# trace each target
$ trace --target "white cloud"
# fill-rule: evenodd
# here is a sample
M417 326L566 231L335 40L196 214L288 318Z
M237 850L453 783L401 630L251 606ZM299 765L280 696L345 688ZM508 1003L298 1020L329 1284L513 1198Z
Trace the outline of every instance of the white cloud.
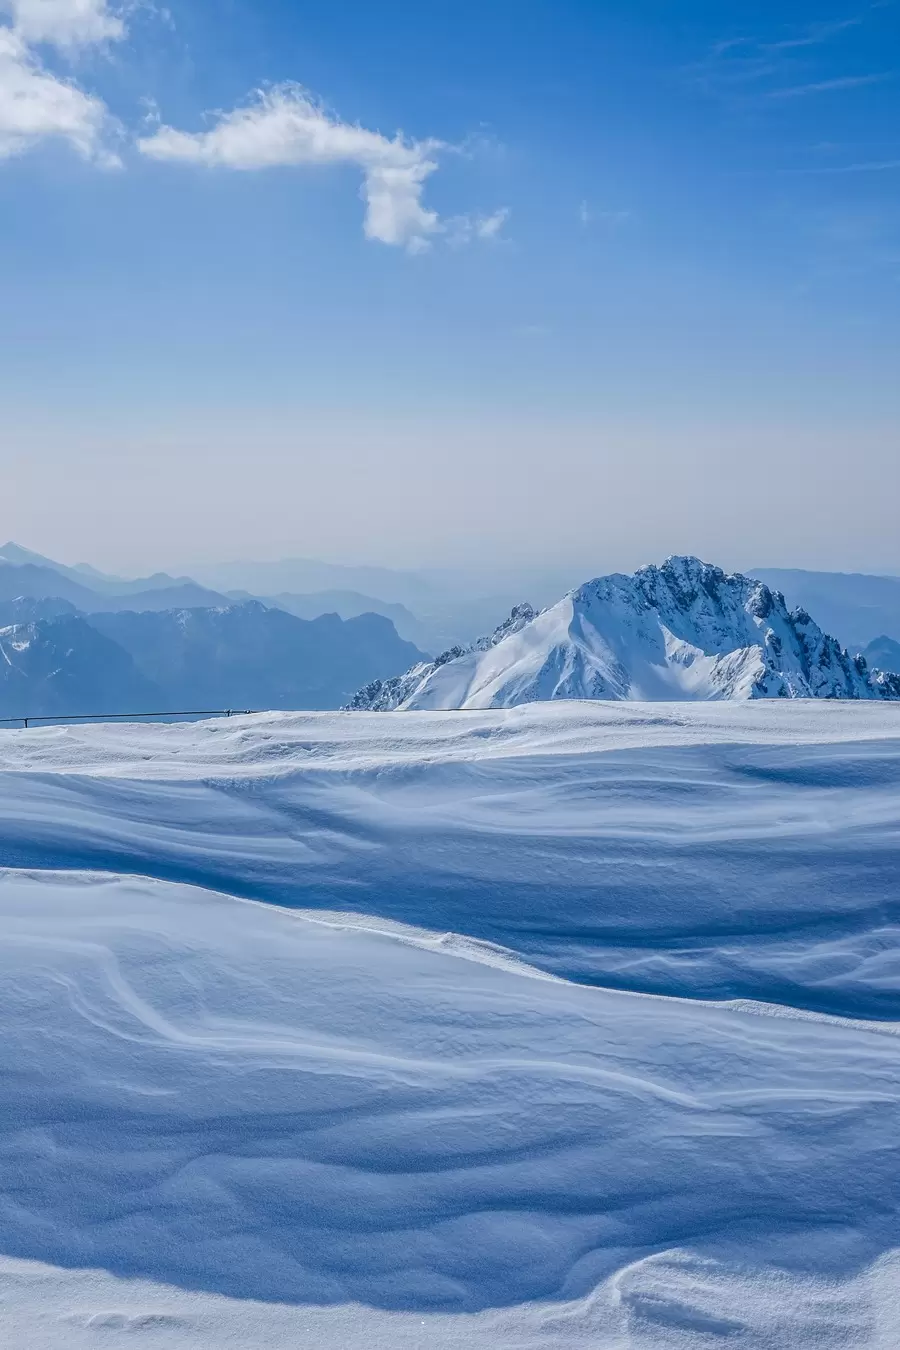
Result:
M119 162L104 145L104 135L109 125L108 111L102 101L46 70L13 29L0 26L0 158L8 158L26 151L47 138L60 138L67 141L83 157L107 166Z
M389 244L405 244L419 252L428 244L428 237L441 228L437 213L424 208L421 201L424 180L438 165L432 160L426 158L406 166L401 164L365 167L362 195L367 205L364 229L367 237Z
M0 25L0 160L24 153L46 139L63 139L85 158L108 167L119 163L118 157L105 146L105 138L113 123L102 100L48 70L34 49L42 43L64 49L121 38L125 31L122 20L108 8L107 0L0 0L0 10L10 16L12 25Z
M420 250L441 227L437 214L421 205L424 181L438 167L433 155L439 143L408 141L398 135L394 138L337 120L297 85L284 85L258 93L254 102L230 112L217 114L215 124L207 131L189 133L163 125L151 136L137 141L140 150L151 158L239 170L253 170L279 166L354 164L363 171L362 196L366 203L365 235L389 244L404 244Z
M422 252L428 247L432 237L448 230L435 211L424 207L422 197L425 181L438 168L436 153L443 148L441 142L408 140L399 134L392 138L337 119L298 85L285 84L257 93L251 104L217 115L208 131L186 132L165 125L137 142L142 153L155 159L247 171L282 166L353 164L363 175L361 195L366 204L365 233L368 238ZM472 226L473 232L487 238L498 232L506 213L499 213Z
M448 241L452 246L466 245L476 240L487 241L498 239L510 213L508 208L501 208L489 215L474 216L464 215L453 217L446 226Z
M122 38L125 32L124 24L120 16L110 10L106 0L0 0L0 7L11 16L15 33L27 44L47 43L63 48L99 43Z

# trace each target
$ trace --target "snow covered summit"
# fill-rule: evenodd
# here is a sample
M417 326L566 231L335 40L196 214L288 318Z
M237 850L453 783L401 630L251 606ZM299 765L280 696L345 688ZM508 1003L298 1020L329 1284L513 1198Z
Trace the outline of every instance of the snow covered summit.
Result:
M494 708L550 699L654 700L701 700L769 698L900 699L900 677L869 669L863 657L852 657L801 609L789 610L781 593L750 577L730 573L692 557L671 557L660 567L650 565L632 575L616 574L591 580L539 614L523 604L490 636L467 648L456 648L393 679L373 682L356 695L349 708L368 710Z

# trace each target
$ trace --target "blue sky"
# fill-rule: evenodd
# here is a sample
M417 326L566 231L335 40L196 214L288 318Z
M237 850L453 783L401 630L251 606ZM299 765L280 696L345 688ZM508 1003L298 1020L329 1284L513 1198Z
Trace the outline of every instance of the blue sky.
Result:
M9 534L40 550L121 567L228 556L291 553L405 564L477 559L581 559L594 571L690 550L723 562L900 569L893 507L900 489L900 9L895 5L489 1L324 4L190 0L118 10L100 0L6 0L0 55L0 370Z

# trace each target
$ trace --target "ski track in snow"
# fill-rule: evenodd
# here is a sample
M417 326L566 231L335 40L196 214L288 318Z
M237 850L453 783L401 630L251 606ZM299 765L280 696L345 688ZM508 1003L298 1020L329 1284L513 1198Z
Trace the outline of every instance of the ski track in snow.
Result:
M489 1347L851 1347L891 1350L900 1342L898 1211L900 1196L900 706L758 703L748 706L554 705L475 714L281 714L186 726L100 726L0 734L0 1026L0 1255L0 1316L11 1342L30 1347Z

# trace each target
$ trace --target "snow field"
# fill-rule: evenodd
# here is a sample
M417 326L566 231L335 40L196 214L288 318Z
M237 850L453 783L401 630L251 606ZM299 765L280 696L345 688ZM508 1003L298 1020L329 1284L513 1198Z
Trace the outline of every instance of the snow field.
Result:
M617 1274L633 1319L656 1324L722 1322L733 1336L751 1329L693 1302L677 1269L661 1268L679 1295L661 1292L650 1255L677 1247L726 1274L737 1251L743 1268L786 1269L788 1282L856 1277L891 1250L900 1177L900 1092L897 1037L885 1029L762 1016L542 980L356 927L344 928L199 890L146 880L6 874L0 884L5 939L0 966L4 1019L0 1064L16 1100L2 1140L6 1175L16 1179L0 1210L0 1239L6 1255L266 1302L468 1313L584 1299Z
M547 1347L892 1350L900 1341L897 1212L900 1195L900 896L900 740L892 704L568 705L471 714L277 715L190 726L58 728L0 735L0 1026L0 1312L7 1335L30 1350L214 1347Z
M103 869L181 881L299 908L343 909L497 943L551 974L609 986L699 998L752 998L852 1017L894 1017L900 964L900 709L891 704L794 703L739 706L564 705L475 714L278 715L185 727L99 727L0 735L0 850L13 866Z

